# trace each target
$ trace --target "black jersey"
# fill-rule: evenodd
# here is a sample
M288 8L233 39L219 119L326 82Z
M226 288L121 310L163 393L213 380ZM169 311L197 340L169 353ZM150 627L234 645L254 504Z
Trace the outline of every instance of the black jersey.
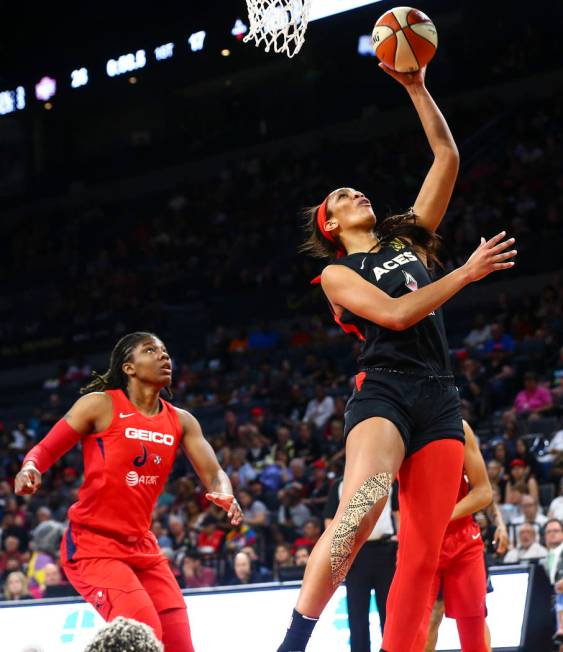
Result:
M441 310L436 310L413 326L402 331L395 331L359 317L345 309L337 321L346 332L355 332L363 342L362 351L358 359L360 368L377 367L388 368L408 372L441 375L451 374L448 346ZM345 265L391 296L396 298L425 286L432 282L427 269L410 246L395 239L375 253L355 253L336 260L334 264Z

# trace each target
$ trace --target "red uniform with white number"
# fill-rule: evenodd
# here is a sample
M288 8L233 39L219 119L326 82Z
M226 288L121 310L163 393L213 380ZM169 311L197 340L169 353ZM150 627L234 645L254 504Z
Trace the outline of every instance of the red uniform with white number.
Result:
M171 471L182 436L182 429L177 412L172 405L161 399L161 412L151 417L141 415L122 390L107 390L113 402L113 419L105 432L83 436L82 442L84 461L84 482L79 491L78 501L69 509L69 525L61 545L61 561L68 578L85 599L93 605L107 621L119 615L135 617L131 612L134 608L140 621L143 609L154 610L160 615L165 611L185 608L185 603L175 579L150 527L153 509Z
M479 525L475 521L472 516L468 515L450 522L445 534L440 554L439 564L431 595L432 606L442 586L446 615L451 618L467 618L485 614L486 581L486 572L484 560L484 545L481 537ZM469 485L464 474L461 479L457 502L463 499L469 491Z

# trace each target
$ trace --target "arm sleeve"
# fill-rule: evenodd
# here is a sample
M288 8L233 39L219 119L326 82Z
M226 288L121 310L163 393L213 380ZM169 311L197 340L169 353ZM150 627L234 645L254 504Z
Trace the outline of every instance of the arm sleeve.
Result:
M24 464L30 461L34 463L40 473L44 473L57 461L72 448L82 439L83 435L75 431L63 417L55 425L41 441L28 452L24 459Z

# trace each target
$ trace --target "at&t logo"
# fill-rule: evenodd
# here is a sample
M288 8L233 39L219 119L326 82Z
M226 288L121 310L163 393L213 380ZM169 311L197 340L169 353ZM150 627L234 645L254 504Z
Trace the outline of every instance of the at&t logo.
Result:
M135 471L131 471L126 474L125 480L127 485L131 487L134 487L140 484L145 485L156 485L158 480L159 476L151 475L140 475Z

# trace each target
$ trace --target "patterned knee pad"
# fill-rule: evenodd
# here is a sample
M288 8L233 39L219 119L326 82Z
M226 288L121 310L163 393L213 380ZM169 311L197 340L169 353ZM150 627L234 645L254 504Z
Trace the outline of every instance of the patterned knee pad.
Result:
M370 477L361 485L352 497L334 533L330 549L331 571L333 586L337 587L344 579L351 565L352 561L350 556L356 540L357 532L363 519L378 501L389 495L392 484L392 477L390 473L384 472Z

